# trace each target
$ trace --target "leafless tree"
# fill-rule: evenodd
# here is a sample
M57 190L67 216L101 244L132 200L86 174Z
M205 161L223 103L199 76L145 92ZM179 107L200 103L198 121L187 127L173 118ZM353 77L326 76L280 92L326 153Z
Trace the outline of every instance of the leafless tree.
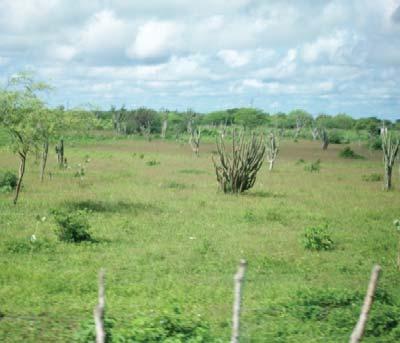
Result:
M269 163L269 171L272 171L276 159L279 152L279 146L273 132L271 132L267 141L266 145L267 145L266 149L266 153L267 159Z
M197 128L192 128L190 133L189 142L193 151L198 158L199 155L199 150L201 134L201 130L198 126Z
M384 166L385 172L384 177L385 175L384 182L384 189L389 191L392 187L392 172L396 157L398 153L399 149L400 143L399 139L395 139L390 132L382 133L381 139L382 137L382 146Z

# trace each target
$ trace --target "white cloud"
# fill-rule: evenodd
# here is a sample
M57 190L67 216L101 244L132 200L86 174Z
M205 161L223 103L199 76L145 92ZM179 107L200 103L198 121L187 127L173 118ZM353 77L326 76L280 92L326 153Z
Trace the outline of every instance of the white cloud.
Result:
M166 56L178 47L179 37L182 28L177 23L170 21L158 21L152 20L140 26L134 42L127 50L127 55L132 58L146 59L161 58Z
M235 50L227 49L223 50L220 50L217 55L221 59L222 59L225 64L232 68L235 68L243 66L249 63L250 62L250 58L249 54L245 52L241 53Z
M254 76L259 77L271 79L283 79L287 78L292 77L295 72L297 68L297 62L296 64L297 54L297 49L289 49L286 54L276 65L272 67L268 67L257 70L253 73Z
M51 46L48 50L48 55L53 58L64 61L69 61L75 57L77 53L77 48L71 45L54 45L56 46Z
M356 35L340 30L329 36L322 37L318 37L314 42L305 44L303 50L302 56L304 61L308 63L314 63L323 59L327 59L333 63L341 63L346 62L349 58L353 58L355 60L359 60L361 56L354 56L353 52L360 40Z
M7 65L10 61L10 58L6 57L4 57L0 56L0 66L2 66L3 64L3 66Z
M100 51L104 52L108 50L121 49L126 42L129 32L129 26L122 20L117 17L112 10L102 10L102 11L95 13L89 20L80 34L78 46L79 46L79 50L84 51L95 52Z

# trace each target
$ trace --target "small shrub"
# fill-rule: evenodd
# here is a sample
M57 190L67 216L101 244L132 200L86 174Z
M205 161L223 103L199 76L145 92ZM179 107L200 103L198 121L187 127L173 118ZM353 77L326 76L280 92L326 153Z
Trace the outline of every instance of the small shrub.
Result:
M196 169L183 169L179 171L180 173L189 174L193 174L195 175L207 173L205 171Z
M1 193L5 193L10 192L15 189L17 185L18 179L17 175L12 172L8 171L2 172L0 170L0 191Z
M350 159L364 159L364 157L356 153L348 146L339 152L339 157Z
M88 212L84 210L78 210L74 212L67 212L63 210L54 210L53 213L57 226L56 233L60 241L77 243L84 241L90 241L92 240L91 236L89 232L90 227L87 215Z
M75 177L79 178L78 177L82 179L85 175L85 168L80 164L78 164L77 167L78 168L74 175L74 177Z
M246 222L255 222L257 219L256 215L250 210L246 210L243 217Z
M149 166L155 166L160 164L160 162L155 160L150 160L146 162L146 165Z
M147 343L165 342L178 343L197 343L220 342L211 336L209 325L199 316L185 317L178 308L171 311L164 311L162 314L153 316L142 316L135 319L132 324L132 328L123 335L128 342Z
M293 314L295 316L303 320L315 320L317 321L326 320L329 315L334 309L338 309L350 306L355 306L358 302L362 301L362 297L357 293L342 290L328 289L306 289L297 291L295 300L288 307Z
M319 172L320 170L320 163L321 163L319 159L313 162L312 162L304 167L304 170L310 172Z
M106 317L105 322L106 342L110 343L115 342L155 343L161 342L170 343L219 343L223 341L216 339L211 335L209 325L199 316L185 317L178 308L171 311L165 311L158 315L139 315L134 319L130 328L119 331L115 330L115 321ZM75 341L81 343L95 342L95 326L93 320L88 320L81 325L79 330L75 334Z
M172 189L176 189L181 190L186 188L186 185L181 183L179 183L175 181L171 181L167 183L163 186L166 188Z
M314 250L318 251L325 250L330 250L334 249L334 243L329 234L327 227L310 227L305 229L303 240L304 247L309 250Z
M78 343L89 343L96 342L95 324L93 318L82 323L79 328L74 335L74 341ZM110 343L119 341L116 337L112 335L112 330L115 324L115 320L107 317L104 320L105 342Z
M296 162L296 165L304 164L305 162L305 160L301 158Z
M329 132L329 143L334 144L341 144L343 142L343 138L338 131L334 130L331 130L333 131Z
M382 150L382 141L381 137L374 137L370 139L368 143L368 148L371 150Z
M362 178L363 181L372 182L378 182L383 180L383 175L377 173L373 173L369 175L363 175Z
M45 239L38 239L33 234L32 237L24 239L17 239L5 242L4 245L6 251L13 254L24 254L38 252L43 252L45 251L50 252L54 252L54 247L49 240Z

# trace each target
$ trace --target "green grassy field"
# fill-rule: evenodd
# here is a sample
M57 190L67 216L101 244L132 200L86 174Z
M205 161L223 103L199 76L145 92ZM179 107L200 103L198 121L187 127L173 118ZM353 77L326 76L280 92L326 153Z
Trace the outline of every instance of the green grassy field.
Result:
M0 194L0 342L69 342L81 322L91 317L97 298L97 274L101 266L106 269L107 314L117 319L116 330L127 328L134 317L179 305L187 316L201 315L210 324L213 335L229 342L233 284L232 278L240 258L248 261L243 303L242 326L242 342L347 342L362 302L359 298L349 305L332 305L329 314L316 318L302 313L305 305L301 303L305 293L318 294L326 290L340 298L344 294L364 294L373 264L380 263L383 269L379 289L391 296L393 305L384 302L376 307L384 321L398 311L400 273L396 268L397 245L398 237L392 223L400 214L400 187L397 167L394 177L395 191L382 192L382 182L365 182L361 176L383 172L380 152L371 152L354 144L353 149L365 156L366 160L347 160L337 157L342 145L332 145L324 152L317 142L283 142L275 170L271 174L264 165L252 190L238 197L219 193L210 155L215 148L213 143L202 144L199 159L193 156L188 146L171 142L109 139L96 142L67 144L66 149L70 170L56 169L56 157L52 153L48 165L53 177L40 184L38 169L31 157L19 204L14 207L9 194ZM69 244L58 242L54 232L55 224L49 210L62 207L73 209L90 208L90 222L93 236L99 242L88 244ZM336 247L333 251L315 252L305 250L301 241L305 227L328 225ZM400 317L385 326L380 338L369 334L365 342L393 342ZM17 170L18 161L14 155L4 149L0 151L0 169ZM298 159L304 159L307 163L321 158L321 172L308 173ZM78 163L85 164L86 172L83 180L74 177ZM37 238L35 248L28 242L33 233ZM160 163L152 166L146 163L152 159ZM46 217L45 222L37 221L36 216Z

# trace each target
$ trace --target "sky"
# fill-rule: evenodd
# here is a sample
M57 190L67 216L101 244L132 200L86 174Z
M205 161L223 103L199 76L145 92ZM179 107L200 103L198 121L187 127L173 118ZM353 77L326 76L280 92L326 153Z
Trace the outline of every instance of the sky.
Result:
M0 83L5 83L8 78L19 71L34 71L37 79L48 81L55 89L45 98L49 105L90 106L107 109L112 105L134 108L142 106L205 112L227 108L253 106L272 113L302 108L315 115L322 113L334 114L344 112L356 117L375 116L388 119L400 119L400 0L295 0L129 0L0 0Z

